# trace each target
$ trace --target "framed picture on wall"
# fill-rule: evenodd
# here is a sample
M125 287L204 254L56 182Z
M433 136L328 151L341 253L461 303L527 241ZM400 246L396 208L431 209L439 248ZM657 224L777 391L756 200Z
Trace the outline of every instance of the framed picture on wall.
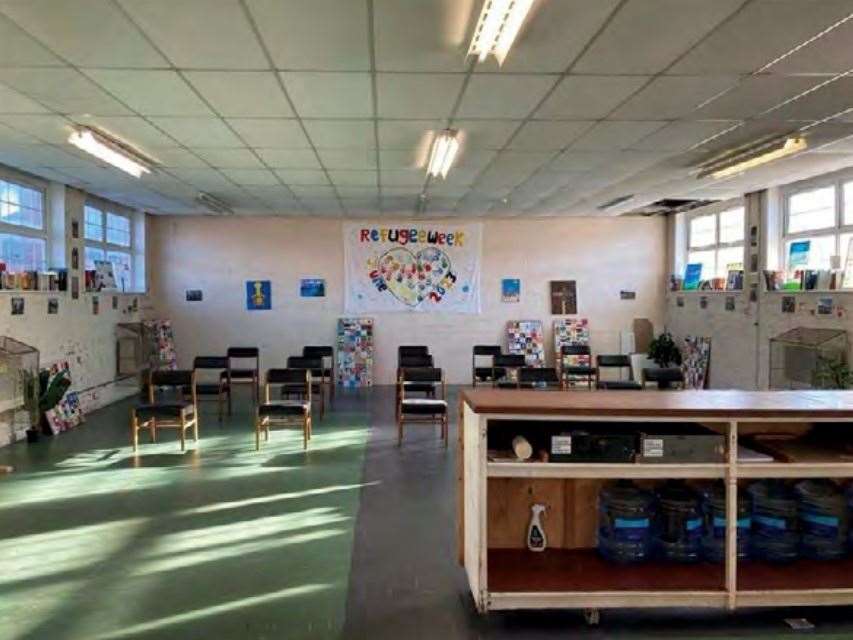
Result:
M271 282L267 280L264 281L254 280L246 282L246 308L251 311L256 310L271 310Z
M48 298L47 312L49 315L53 315L58 314L59 302L58 298Z
M563 281L550 281L551 315L572 315L577 313L577 298L576 281L572 280L567 280Z
M300 280L300 297L307 298L320 298L325 297L326 293L325 284L325 280L317 278L304 278Z
M501 280L501 301L505 303L518 303L520 300L520 279L516 278L505 278Z
M72 239L79 239L79 221L75 219L71 221L71 231Z

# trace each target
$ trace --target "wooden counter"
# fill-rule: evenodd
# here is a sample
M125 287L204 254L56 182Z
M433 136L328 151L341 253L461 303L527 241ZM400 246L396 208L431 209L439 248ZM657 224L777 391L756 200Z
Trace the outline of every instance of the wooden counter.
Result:
M844 571L831 563L800 561L789 567L770 566L751 561L739 564L735 553L738 480L749 478L853 477L853 460L836 457L806 462L738 462L738 433L810 428L818 423L840 423L837 428L853 427L853 391L752 392L732 391L551 391L475 389L460 394L458 530L460 562L464 565L475 604L480 612L498 609L640 607L683 606L714 607L853 604L853 558L844 561ZM726 562L720 565L666 565L654 562L626 568L600 560L594 548L597 493L603 480L631 477L642 481L673 478L723 480L727 495ZM512 462L488 460L486 443L490 420L516 420L528 422L576 421L591 429L596 422L689 422L710 425L727 436L725 462L678 464ZM532 554L523 547L530 503L548 502L552 520L545 519L550 548L543 554ZM798 568L809 566L809 581L797 580ZM584 520L593 524L581 530L572 525Z

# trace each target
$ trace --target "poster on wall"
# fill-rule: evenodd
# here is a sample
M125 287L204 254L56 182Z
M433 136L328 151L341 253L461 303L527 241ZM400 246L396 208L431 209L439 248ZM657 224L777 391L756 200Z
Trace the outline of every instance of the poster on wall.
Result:
M520 300L520 279L514 278L504 278L501 282L501 301L505 303L518 303Z
M263 281L257 280L246 281L246 306L247 310L271 310L271 282L267 280Z
M480 223L460 224L449 222L420 223L344 224L344 245L346 272L346 306L348 313L357 314L371 312L480 313L480 273L482 229Z
M300 280L300 297L306 298L325 297L325 280L316 278L304 278Z
M551 315L572 315L577 313L577 297L576 282L573 279L564 281L550 281Z

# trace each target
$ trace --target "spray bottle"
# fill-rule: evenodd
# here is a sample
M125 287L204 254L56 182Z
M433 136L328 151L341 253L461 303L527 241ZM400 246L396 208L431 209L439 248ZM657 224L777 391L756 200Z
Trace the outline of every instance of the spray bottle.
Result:
M537 552L541 552L545 550L547 546L547 541L545 532L541 522L541 515L546 511L546 506L542 504L533 504L531 507L532 514L527 533L527 546L530 551Z

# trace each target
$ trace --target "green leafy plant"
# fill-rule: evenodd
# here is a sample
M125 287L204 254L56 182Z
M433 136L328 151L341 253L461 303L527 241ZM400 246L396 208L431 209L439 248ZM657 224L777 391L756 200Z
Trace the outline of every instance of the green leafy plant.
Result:
M681 365L682 359L681 352L669 332L664 332L652 340L649 345L648 357L656 363L659 367L664 368Z
M849 389L853 384L853 372L842 358L827 358L823 356L819 356L817 360L814 378L816 387L827 389Z

